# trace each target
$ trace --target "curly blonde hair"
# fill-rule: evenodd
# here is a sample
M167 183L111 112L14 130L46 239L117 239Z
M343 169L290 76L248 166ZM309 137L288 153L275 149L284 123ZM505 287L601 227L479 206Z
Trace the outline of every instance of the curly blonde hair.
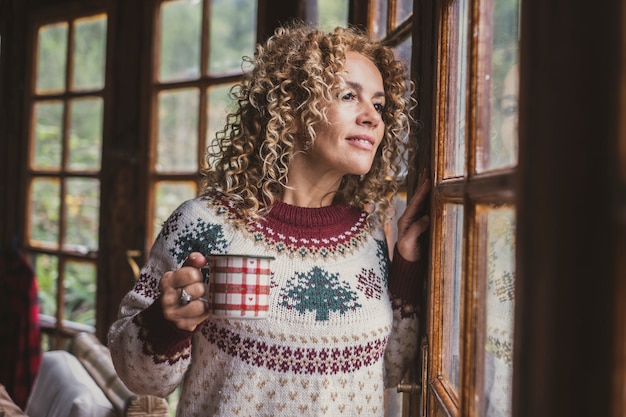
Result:
M395 58L393 50L354 28L338 28L329 34L304 24L295 24L277 29L264 45L258 45L253 58L244 57L244 62L251 65L251 70L245 74L243 80L230 91L236 103L236 109L228 115L225 127L217 135L207 154L208 168L201 172L203 194L221 193L238 204L243 220L254 220L269 210L287 185L290 163L297 149L310 149L316 138L316 128L327 122L326 110L337 91L344 83L343 68L348 51L357 52L369 58L382 74L385 97L385 105L382 116L385 126L385 133L370 170L366 175L345 175L333 200L368 211L380 220L389 217L390 198L397 194L403 161L407 164L414 148L408 144L410 121L410 85L404 64Z

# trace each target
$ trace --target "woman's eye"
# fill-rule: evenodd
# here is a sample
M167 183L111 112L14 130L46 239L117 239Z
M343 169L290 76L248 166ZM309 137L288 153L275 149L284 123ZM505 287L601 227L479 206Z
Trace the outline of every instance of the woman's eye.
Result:
M501 108L501 113L502 113L504 117L512 117L516 115L518 111L518 109L516 105L508 105Z
M347 92L349 93L345 93L342 97L342 100L346 101L350 101L356 98L356 94L352 92Z
M380 103L375 103L374 106L375 110L379 113L382 113L384 110L384 104Z

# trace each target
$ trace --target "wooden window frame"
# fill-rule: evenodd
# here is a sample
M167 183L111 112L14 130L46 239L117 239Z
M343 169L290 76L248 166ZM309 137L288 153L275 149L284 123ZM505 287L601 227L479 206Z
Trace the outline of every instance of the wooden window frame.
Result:
M480 74L486 71L481 66L490 63L490 47L484 47L492 44L490 28L481 22L490 21L491 1L469 0L468 55L457 59L467 59L467 102L465 118L465 173L452 176L446 175L446 159L453 156L446 146L454 144L446 140L448 127L447 116L456 104L449 99L453 94L456 67L456 43L447 36L458 29L453 11L455 1L437 2L432 11L433 21L438 22L436 30L438 65L435 71L439 80L433 83L436 93L433 110L432 144L436 144L433 195L433 218L431 244L432 255L427 316L427 342L430 350L424 382L423 415L434 416L437 410L449 416L480 416L479 411L484 408L484 341L486 336L484 327L487 261L483 225L478 219L480 206L497 207L501 205L516 207L515 188L516 168L477 172L476 148L488 142L479 136L488 132L490 110L479 104L490 94L490 84ZM464 219L461 300L460 379L457 393L444 382L442 357L444 353L443 307L449 300L450 294L443 294L441 281L444 273L441 263L441 254L444 232L440 224L444 207L449 204L462 206Z
M20 175L25 185L30 183L31 178L57 178L62 182L69 178L93 178L102 183L102 172L104 161L102 161L98 173L75 171L68 172L63 166L57 171L42 170L35 172L30 168L32 151L32 111L36 102L42 97L35 92L37 42L38 28L58 22L67 22L70 26L77 20L83 17L103 14L107 16L107 45L111 38L107 9L104 5L92 3L86 5L76 4L62 11L54 7L45 7L29 14L25 39L27 45L32 46L32 55L25 55L25 85L23 102L24 106L24 120L29 121L20 129L25 140L24 149L28 148L31 152L22 152L20 160ZM19 224L24 225L20 239L20 247L28 255L50 255L56 257L59 262L58 271L68 261L86 262L94 266L97 288L102 285L98 275L101 241L100 236L98 249L84 254L67 249L62 246L55 249L39 246L30 246L29 241L29 222L27 218L30 212L29 187L23 186L20 191L20 205ZM65 294L63 274L59 275L56 285L56 315L50 318L42 317L40 325L42 331L49 339L49 347L59 349L65 346L67 338L80 331L94 331L90 326L69 322L63 318ZM69 120L68 103L73 99L85 96L96 96L102 98L103 112L102 150L105 149L108 132L107 122L110 112L110 96L108 88L108 70L104 69L105 81L100 92L69 92L69 79L71 67L67 67L66 74L66 90L58 94L50 94L50 98L63 101L66 109L63 116L64 138L68 136ZM94 297L96 326L99 326L100 297L97 292ZM73 52L71 34L74 29L68 28L68 43L67 58L68 66ZM58 234L62 237L66 226L63 214L60 218ZM63 160L67 158L67 143L63 144L64 153ZM65 196L63 184L61 186L61 197ZM101 196L99 217L102 210L102 195ZM107 52L106 66L109 61Z
M600 8L577 5L568 1L523 0L521 46L520 155L518 172L506 181L514 181L519 205L517 247L518 271L514 417L554 417L556 411L572 417L592 415L624 416L624 392L626 385L626 285L623 280L626 270L626 173L626 122L622 116L626 111L626 77L623 70L626 57L625 9L619 0L609 0ZM145 172L144 114L139 101L144 91L141 83L146 56L145 35L138 37L133 27L151 25L142 1L104 0L109 10L109 28L120 27L112 42L119 59L109 68L115 81L110 87L113 98L125 97L124 92L139 90L136 100L117 100L103 156L103 176L114 180L102 186L102 201L107 201L100 221L111 226L101 233L100 256L109 260L100 266L98 295L99 338L105 341L106 327L117 317L117 305L132 284L132 272L126 261L126 248L144 245L144 225L136 220L145 215L141 189L133 179ZM27 32L30 16L37 11L74 10L82 4L102 4L98 1L59 0L42 2L4 0L0 2L0 24L3 35L0 86L0 182L7 204L0 204L0 238L4 247L11 247L24 217L23 202L26 145L24 96ZM418 160L421 167L430 167L431 139L437 131L433 122L436 67L437 11L440 1L416 0L414 8L413 68L419 106L416 110L420 123ZM282 1L277 9L273 0L259 1L259 40L263 40L276 25L298 15L298 1ZM351 0L351 22L368 22L361 0ZM603 278L600 286L593 286L588 270ZM585 369L594 369L596 378L585 378ZM593 227L581 227L580 219L594 222ZM592 251L577 258L581 246ZM562 134L564 127L568 133L554 140L554 131ZM566 296L557 290L567 284ZM115 222L123 213L128 220ZM587 307L583 312L578 306L582 301ZM575 146L577 152L563 152ZM564 206L563 201L577 202Z

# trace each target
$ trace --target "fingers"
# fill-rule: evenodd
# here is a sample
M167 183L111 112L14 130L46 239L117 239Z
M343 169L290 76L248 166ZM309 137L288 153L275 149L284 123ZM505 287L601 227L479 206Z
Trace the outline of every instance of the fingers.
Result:
M418 181L418 185L415 193L407 206L407 211L410 210L413 215L417 214L421 208L431 190L431 182L425 170L419 177Z
M407 239L413 240L417 240L421 234L425 232L429 228L430 222L430 218L428 215L424 215L414 222L411 225L407 231L406 234Z
M201 300L197 299L190 302L188 305L171 308L163 309L163 315L165 319L170 321L175 324L179 328L185 330L192 331L209 316L207 303Z
M398 232L400 236L411 226L413 222L417 221L420 216L423 206L431 190L431 182L425 169L420 175L418 181L418 185L415 193L408 203L404 212L398 220Z
M397 243L397 248L404 259L411 262L419 260L421 257L421 250L418 238L422 234L430 227L430 219L428 215L424 215L410 225L402 236L399 237Z
M205 265L207 261L206 257L201 253L197 252L192 252L187 258L183 264L183 267L188 266L190 266L195 268L199 268Z
M186 259L181 268L175 271L166 272L163 276L159 284L159 288L161 291L161 303L164 317L175 324L179 328L187 330L193 330L200 323L208 317L208 306L206 302L200 299L205 294L205 286L200 268L206 264L206 259L202 254L194 252ZM183 289L189 300L184 300L183 293Z
M417 188L414 195L408 203L404 212L398 220L398 230L397 247L402 257L409 261L416 261L420 259L421 255L420 246L418 240L419 236L427 230L430 225L430 216L422 214L422 209L426 201L431 190L431 182L428 176L428 172L425 170L419 175Z
M199 269L206 264L206 257L198 252L195 252L190 254L188 258L184 262L179 270L166 272L163 276L159 284L159 288L162 293L166 292L169 287L176 288L184 287L193 283L202 281L202 275Z
M161 300L164 318L172 322L179 328L185 330L193 331L195 327L208 317L208 303L202 298L204 294L204 284L200 282L195 282L185 286L177 288L169 287L167 291L162 293ZM186 301L183 295L187 296Z

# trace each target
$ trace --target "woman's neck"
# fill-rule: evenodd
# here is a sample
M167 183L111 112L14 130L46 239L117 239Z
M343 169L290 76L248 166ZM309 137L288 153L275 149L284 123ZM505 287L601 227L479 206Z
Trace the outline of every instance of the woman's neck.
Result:
M328 206L332 204L336 193L335 191L309 190L305 191L294 188L290 188L288 189L284 189L283 193L281 197L281 201L289 205L307 208L315 208Z
M297 154L293 159L289 167L288 182L287 186L283 188L283 192L280 198L285 203L296 206L308 208L316 208L328 206L332 204L343 177L340 173L334 170L326 170L322 169L318 166L310 164L308 159L301 154Z

